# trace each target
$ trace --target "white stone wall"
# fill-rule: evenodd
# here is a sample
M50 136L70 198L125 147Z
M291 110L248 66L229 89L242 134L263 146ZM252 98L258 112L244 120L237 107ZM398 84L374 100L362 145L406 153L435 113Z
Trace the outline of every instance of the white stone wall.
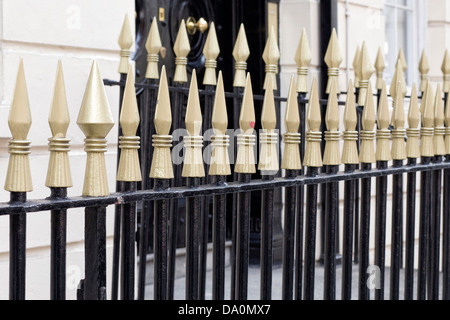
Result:
M118 79L119 47L117 42L125 15L127 14L132 22L134 17L134 0L5 0L0 2L0 185L3 183L9 158L7 146L10 135L7 120L14 89L19 60L23 58L33 123L29 135L32 145L30 160L34 190L28 194L28 199L41 199L49 196L49 189L45 187L45 183L49 154L47 147L48 139L51 135L47 120L51 102L58 59L62 60L71 122L67 135L71 140L70 162L73 178L74 187L68 190L69 196L80 196L82 190L86 157L83 149L84 137L76 122L93 60L97 61L103 78ZM27 299L48 299L50 290L50 248L50 214L46 212L28 214L27 227ZM67 232L67 273L68 299L75 299L76 288L80 279L84 277L84 214L82 209L68 210ZM116 124L107 137L109 144L109 150L106 155L110 191L115 191L115 181L119 92L117 87L105 87ZM0 217L0 292L0 299L8 299L9 241L9 217ZM107 221L108 253L111 258L111 237L113 233L113 206L108 211ZM9 201L9 194L0 187L0 202ZM108 272L108 282L112 278Z

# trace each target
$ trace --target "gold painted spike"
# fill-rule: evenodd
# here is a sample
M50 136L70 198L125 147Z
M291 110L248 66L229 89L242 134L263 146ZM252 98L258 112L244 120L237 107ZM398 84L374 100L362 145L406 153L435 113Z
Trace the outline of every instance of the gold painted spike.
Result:
M120 118L120 123L122 128L123 136L135 136L140 122L140 118L139 113L136 96L134 82L133 68L130 64L125 87Z
M434 157L434 121L435 109L434 105L433 100L435 96L432 88L430 83L428 82L427 88L426 99L424 107L424 111L422 115L421 143L421 157Z
M306 146L304 162L304 166L311 167L322 167L323 163L321 154L321 150L322 132L320 131L321 121L320 103L319 98L317 83L317 79L318 78L314 77L311 88L308 106L307 117L307 122L309 130L306 137Z
M405 140L406 130L404 129L405 121L405 117L403 99L403 95L400 90L401 90L401 86L399 84L398 88L396 106L393 112L392 121L394 128L392 131L392 159L397 160L406 160L406 149Z
M378 107L377 121L378 129L381 130L385 130L389 128L390 121L388 104L388 100L386 84L383 80L383 85L380 98L380 103Z
M13 192L29 192L33 189L28 155L30 152L30 142L26 141L30 127L32 122L28 96L28 93L23 63L23 59L20 59L12 103L10 108L8 122L10 130L12 134L12 140L9 141L8 151L10 155L6 178L4 187L6 191Z
M445 111L445 127L446 125L445 134L445 146L446 154L449 155L450 155L450 99L447 99Z
M434 106L435 108L435 116L434 149L434 155L446 155L445 148L445 143L444 139L445 135L445 129L444 125L445 119L443 102L442 97L441 88L439 84L437 86Z
M376 86L377 90L382 90L383 86L383 81L384 83L383 77L383 73L385 69L385 64L383 52L381 48L382 47L379 47L375 63L374 67L375 67L377 78Z
M375 111L373 94L370 82L369 84L368 92L367 96L364 111L363 109L362 120L362 127L364 131L373 131L375 126Z
M246 62L250 55L250 51L246 36L245 29L243 24L241 24L236 40L236 42L232 53L235 60L235 76L233 84L233 87L245 87L246 79L246 72L247 64Z
M277 173L279 169L277 150L278 138L278 134L274 132L276 125L276 114L275 105L272 82L272 78L268 78L268 80L264 98L261 116L261 122L263 131L260 135L260 139L261 145L258 169L265 175L272 175Z
M154 120L156 134L153 137L153 144L154 148L153 155L149 177L155 179L170 179L174 178L173 169L173 165L171 157L170 147L172 146L172 136L170 135L170 131L172 124L172 119L170 99L169 89L167 79L165 66L163 66L161 72L157 102Z
M285 145L284 150L284 155L282 161L281 168L288 170L301 170L302 168L299 147L301 140L301 136L298 132L300 124L300 119L297 96L295 81L292 75L290 83L288 97L286 107L285 119L286 133L284 136L284 141Z
M224 88L223 80L222 71L219 71L218 79L217 84L217 89L215 94L215 98L212 115L212 126L216 135L225 135L226 131L228 127L228 119L226 103Z
M307 93L309 88L308 87L308 71L312 58L309 42L307 36L306 30L307 29L303 28L301 36L296 53L295 58L296 63L298 68L298 73L297 92L302 93Z
M123 25L119 36L118 43L121 50L121 56L118 73L125 74L128 72L128 66L130 54L130 50L134 42L133 34L132 34L129 20L128 15L125 15Z
M385 82L383 80L383 85L380 97L380 102L378 108L377 122L378 126L377 137L377 143L376 154L375 156L377 161L388 161L392 160L391 155L390 145L391 133L389 129L388 130L390 121L388 103L387 91Z
M248 72L242 103L239 120L240 128L242 133L238 135L238 151L236 159L235 172L240 173L256 173L256 166L255 168L256 161L253 149L256 141L255 135L253 134L255 125L255 114L252 88L250 75Z
M406 149L407 157L416 159L420 157L420 144L419 146L420 129L418 128L420 123L420 116L418 102L418 97L417 92L416 85L417 84L413 83L411 94L410 104L408 114L408 121L409 127L407 130L407 135L408 137L406 145Z
M360 69L360 63L359 65L360 59L360 55L361 51L360 50L360 46L357 46L352 66L353 66L355 76L354 77L354 86L357 88L359 88L359 83L360 77L359 73Z
M261 120L262 128L268 132L272 132L276 127L276 121L277 123L276 114L274 96L273 91L273 87L272 78L269 78L268 81L263 103L263 106L261 116Z
M422 92L424 92L426 88L426 81L428 78L428 74L430 70L430 68L427 56L425 50L425 48L422 52L421 58L419 64L419 68L418 68L421 75L421 79L420 90Z
M396 102L396 106L392 114L392 123L395 129L404 129L405 119L404 107L403 102L403 95L401 91L401 88L400 81L397 87Z
M359 153L361 163L375 163L376 161L374 141L375 137L375 132L373 132L375 125L375 110L374 101L371 83L369 83L368 91L364 108L362 116L362 126L363 130L361 132L361 144L360 155Z
M450 91L450 56L448 51L447 49L445 50L444 59L441 68L442 71L444 76L444 80L443 89L444 93L449 93Z
M401 63L397 63L395 73L391 83L390 90L390 94L393 100L393 108L395 111L397 99L397 93L401 93L401 99L403 100L406 95L406 83L403 72L401 67Z
M404 48L400 48L397 61L397 64L399 60L401 63L401 67L404 74L406 71L408 66L407 63L403 49Z
M428 78L425 83L425 90L422 95L420 107L420 114L423 118L426 102L427 104L427 100L428 86L430 85L430 81Z
M338 94L340 93L339 86L339 67L343 60L343 58L339 44L339 42L335 27L333 29L326 54L324 60L328 67L328 82L327 86L326 93L329 94L331 90L331 82L335 82Z
M339 124L339 111L337 94L334 82L332 84L331 90L328 99L327 109L325 119L327 130L325 133L325 138L326 142L323 160L323 165L341 165L341 160L339 146L340 139Z
M273 89L277 91L276 75L278 72L278 62L280 58L280 54L275 33L273 26L272 26L270 31L262 57L266 65L265 69L266 73L264 84L263 87L265 91L267 88L268 78L271 77L272 79Z
M169 90L166 73L165 66L163 66L161 71L161 75L158 93L158 98L156 107L154 120L156 133L159 135L169 135L172 124L172 118L170 97Z
M174 82L183 83L187 82L188 80L186 68L187 64L187 57L191 49L187 31L186 26L184 19L181 22L177 36L174 45L173 49L176 56L175 62L176 66L174 77Z
M360 79L359 84L360 90L358 104L363 107L365 102L367 92L368 84L372 75L374 71L367 47L365 42L363 42L360 55L359 72Z
M197 136L201 133L202 125L202 118L198 88L196 70L194 69L192 73L191 81L188 99L186 112L185 119L186 128L189 135L193 136Z
M203 53L206 59L205 66L205 73L203 81L203 85L211 85L216 86L216 68L217 64L216 60L220 53L220 50L218 41L214 22L211 22L207 38L204 45Z
M147 51L147 59L148 63L145 78L150 79L159 79L158 63L159 59L159 53L161 49L162 45L156 17L154 17L151 25L145 46Z
M349 81L348 92L345 106L344 115L344 124L345 128L344 137L344 143L341 162L344 164L359 164L359 158L357 145L358 137L358 132L356 131L357 123L356 100L353 85L351 80Z
M216 176L222 176L231 175L230 161L228 152L229 140L229 136L225 134L228 126L228 120L224 87L222 73L220 70L219 72L216 92L212 115L212 125L215 135L211 137L212 139L212 147L211 162L209 168L209 175Z
M422 121L423 127L428 128L434 128L434 116L435 114L434 109L434 105L433 101L434 97L433 90L429 81L427 87L426 100L424 104L422 115Z
M57 73L56 78L52 102L48 120L52 133L53 137L49 139L50 158L47 172L46 185L48 187L72 187L72 180L68 155L70 147L69 143L70 139L66 139L66 134L70 119L67 102L66 92L64 83L64 79L61 61L58 61Z
M105 138L114 125L114 120L112 115L102 79L97 63L95 60L92 65L89 78L84 95L81 107L78 116L77 123L81 130L82 130L86 137L91 138Z
M84 96L77 120L77 124L86 136L85 143L85 150L87 153L87 157L84 184L82 194L84 196L105 196L109 194L105 160L104 154L107 150L107 142L105 138L114 125L114 121L111 112L102 79L96 61L94 61L92 67Z

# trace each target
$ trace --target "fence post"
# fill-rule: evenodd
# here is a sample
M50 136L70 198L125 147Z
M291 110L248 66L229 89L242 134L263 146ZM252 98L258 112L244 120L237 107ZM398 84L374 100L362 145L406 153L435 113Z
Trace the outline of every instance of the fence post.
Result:
M212 149L211 160L208 175L216 177L214 182L218 185L222 185L226 183L226 176L231 175L230 161L228 152L229 140L229 136L225 134L228 126L228 120L223 80L221 71L219 71L213 111L212 114L212 127L214 130L214 134L211 138L212 142ZM213 198L213 231L212 235L213 239L213 273L212 296L213 300L224 300L225 288L225 253L226 219L226 195L215 195Z
M428 59L425 50L425 48L422 52L421 58L419 64L419 70L421 77L421 81L420 85L419 90L422 94L426 89L426 85L429 78L428 74L430 70Z
M81 107L78 115L77 124L83 132L86 137L85 142L85 150L87 153L85 176L82 195L88 197L104 196L109 195L109 191L104 154L107 150L107 142L105 138L114 125L114 122L98 67L97 63L95 60L92 65L91 71ZM106 299L106 206L96 206L85 208L85 267L84 300L99 300Z
M379 278L380 288L375 293L375 300L384 300L385 272L385 258L386 236L387 188L388 176L376 177L376 206L375 229L375 265L380 268L380 280ZM388 105L387 90L385 82L383 81L379 102L378 109L377 126L378 124L377 136L376 159L378 169L386 169L388 166L388 162L392 160L390 145L391 133L389 126L390 121Z
M251 174L256 173L254 147L256 143L256 136L254 135L255 119L255 113L250 73L247 76L246 83L240 115L240 125L241 133L237 136L238 151L236 159L235 172L239 173L238 178L239 182L248 183L251 179ZM235 300L247 300L248 278L249 252L250 232L250 192L240 192L237 197L237 214L236 237L237 242L236 247L236 255Z
M442 296L443 300L449 300L450 298L450 239L449 241L450 233L450 170L446 169L444 172L444 183L443 196L444 200L443 209L443 292ZM445 123L446 127L445 136L445 140L446 156L445 160L447 163L450 162L450 99L446 98L445 119Z
M62 65L59 59L53 97L48 120L52 133L52 138L49 139L49 146L50 156L47 173L46 184L51 190L51 194L50 198L55 199L67 198L67 188L72 186L72 180L68 155L70 148L70 139L66 138L67 129L70 122ZM50 295L52 300L65 300L66 296L66 243L67 221L67 209L51 210L51 264Z
M345 182L344 189L344 204L343 235L343 248L342 271L342 300L351 300L352 292L352 277L353 229L355 202L355 192L357 180L350 180ZM357 126L358 118L356 108L356 99L351 79L347 91L347 97L344 114L344 142L341 161L345 166L345 172L348 173L354 172L359 164L358 145L358 131L355 131ZM355 241L355 247L359 244Z
M298 196L298 187L287 187L285 190L285 208L283 250L282 273L282 300L292 300L293 296L294 282L295 241L296 232L296 215L303 214L302 208L303 204ZM286 178L294 178L298 176L301 169L302 169L300 153L301 134L299 133L300 121L300 117L294 78L292 76L290 84L286 108L285 119L286 132L283 137L285 148L281 168L286 170ZM301 225L300 230L303 235L303 228ZM303 260L301 253L300 255L301 260ZM303 219L300 219L302 224Z
M188 101L185 119L186 127L188 135L184 137L185 154L183 164L182 176L187 178L187 186L192 188L199 187L201 179L205 174L202 151L203 143L203 136L201 135L202 125L202 117L198 92L196 72L194 68L192 75ZM199 292L199 244L200 234L201 203L203 199L200 196L192 197L186 199L186 295L186 300L196 300L200 299Z
M426 299L428 263L428 257L430 238L429 230L430 226L431 194L431 187L432 179L430 171L425 171L421 173L421 187L420 210L419 241L419 254L418 277L418 300L424 300ZM425 165L430 164L431 160L434 155L433 137L434 135L434 120L433 95L430 82L428 80L425 98L425 100L422 100L422 111L421 146L421 163Z
M140 138L136 134L140 121L139 112L137 104L134 82L133 70L130 64L120 116L120 122L122 129L123 136L119 136L119 148L122 149L117 174L117 181L122 182L122 191L125 192L137 191L137 183L142 180L138 151L140 147ZM120 213L122 220L122 252L121 275L121 300L134 300L134 292L135 245L136 209L136 202L122 204L120 207Z
M324 300L336 300L336 255L338 249L336 245L337 239L337 230L339 207L338 182L326 183L326 202L325 213L324 262L325 266ZM325 133L325 140L326 142L324 154L323 163L326 167L327 174L336 174L339 170L339 166L341 163L340 146L339 115L338 101L335 83L332 83L330 93L328 99L327 109L325 119L327 130Z
M371 184L371 178L363 178L361 182L361 210L360 229L359 252L359 300L369 300L369 290L366 283L367 269L369 266L369 250L370 220ZM373 99L373 95L371 83L369 81L368 91L362 116L361 147L359 156L363 171L370 171L372 168L372 164L376 162L374 141L376 135L374 131L375 123L375 108Z
M8 123L12 136L8 146L8 151L10 155L5 184L5 190L10 192L10 202L26 202L27 193L33 190L28 154L30 154L30 146L31 142L26 139L32 122L29 104L27 88L23 64L23 60L20 59L12 103L9 114ZM9 279L9 296L10 300L24 300L26 295L25 291L26 279L26 226L27 218L25 213L10 216L10 256Z
M297 66L297 92L298 106L300 118L300 137L301 141L300 150L300 161L303 161L305 153L306 139L306 104L305 102L306 96L309 90L308 79L308 72L312 57L310 48L305 28L303 28L296 54L295 59ZM294 295L296 300L301 300L302 296L303 272L303 245L304 223L304 186L297 187L298 207L297 217L295 222L296 226L295 232L296 236L295 253L295 280ZM297 174L304 175L305 172L303 166ZM289 175L287 171L285 175Z
M321 150L322 132L320 131L322 115L321 115L319 97L316 78L314 77L311 90L307 115L307 122L309 131L307 133L304 166L308 167L307 176L311 177L315 176L319 173L319 169L323 166ZM316 239L316 225L317 205L318 185L307 185L305 231L306 235L305 252L305 259L304 263L305 267L304 280L304 300L314 300L315 263Z
M405 300L413 300L414 285L414 263L415 241L415 226L416 204L416 173L408 173L407 178L406 227L406 241L405 264ZM417 90L414 82L411 94L410 106L408 114L408 122L406 150L408 161L408 165L413 166L417 165L417 159L420 158L420 148L419 144L420 132L419 126L420 122L420 116L418 102Z

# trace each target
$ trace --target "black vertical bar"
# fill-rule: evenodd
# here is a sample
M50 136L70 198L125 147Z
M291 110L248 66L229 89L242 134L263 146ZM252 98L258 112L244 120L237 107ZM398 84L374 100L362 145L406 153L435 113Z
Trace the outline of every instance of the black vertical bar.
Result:
M367 278L367 270L369 266L369 248L370 226L370 212L371 190L371 178L363 178L361 181L361 207L360 228L359 251L359 300L369 300L370 296L369 289L366 282ZM362 166L363 171L367 170L371 170L372 164L363 163Z
M273 205L273 197L274 189L267 189L262 191L261 229L261 238L260 259L261 263L260 282L261 283L260 290L260 294L261 300L271 300L272 294L272 273L273 251L273 220L274 216ZM272 180L274 179L273 175L263 175L262 180Z
M353 266L352 262L353 250L353 224L355 190L356 180L349 180L344 182L344 206L343 229L343 247L342 270L342 300L351 300L352 294L352 278ZM348 173L354 172L356 165L345 165L345 172Z
M112 276L111 291L111 300L118 300L118 293L119 271L120 247L120 225L121 221L120 206L116 204L115 208L114 221L114 229L113 252ZM127 74L120 74L120 80L121 84L119 88L119 109L118 114L120 115L123 99L125 85L127 78ZM121 150L120 148L117 148L117 168L119 163ZM116 181L116 191L118 192L122 191L120 182ZM122 131L119 123L118 130L118 137L122 136Z
M324 300L336 300L336 257L337 251L336 240L338 213L339 209L338 182L326 183L326 193L325 224L324 265L325 267L324 274ZM339 166L326 166L326 174L336 174L339 170Z
M306 235L305 242L305 257L304 264L305 268L304 279L304 300L314 300L314 290L316 255L315 256L316 246L316 233L317 207L318 185L308 185L306 193L306 210L305 231ZM317 175L320 168L308 167L307 176L312 177Z
M50 290L50 300L66 300L66 245L67 223L67 210L63 209L58 210L51 210L51 267ZM59 199L63 199L67 197L67 188L61 188L51 188L51 194L50 199L54 200Z
M391 234L392 238L391 243L391 262L390 285L390 300L398 300L399 298L400 276L402 245L401 235L403 215L403 174L395 174L393 177L392 214L392 230ZM393 167L403 167L403 161L401 160L393 160Z
M224 300L225 296L225 254L226 214L226 195L215 195L213 198L213 232L212 236L213 240L213 269L212 298L214 300ZM223 185L226 181L226 176L217 176L214 181L218 185Z
M167 300L168 266L168 218L170 206L170 200L166 199L154 201L154 238L153 242L154 254L154 300ZM154 184L154 190L157 191L169 189L170 184L170 179L155 179Z
M298 195L296 224L295 237L295 268L294 273L295 277L294 296L296 300L302 300L303 268L303 240L304 218L304 185L297 188ZM298 93L298 100L300 119L300 131L301 137L300 154L302 163L303 163L305 151L306 133L306 103L303 101L307 98L305 93ZM306 170L302 167L299 174L304 175Z
M89 207L85 208L85 269L84 292L84 300L101 300L105 298L104 292L106 288L106 206L99 206L97 207Z
M386 236L386 220L387 198L387 176L376 177L376 207L375 230L375 265L378 266L380 271L379 278L380 287L375 292L375 300L384 300L385 271L385 258ZM377 161L377 169L384 169L388 167L388 161Z
M359 264L359 231L360 209L360 180L355 180L355 191L354 214L354 262ZM361 131L361 126L362 128L361 121L362 117L363 109L362 107L356 107L357 111L357 127L358 135ZM356 101L358 101L359 92L359 88L355 88L355 93ZM360 139L358 139L357 144L357 149L359 154L360 148ZM359 169L361 165L357 165L357 169Z
M442 252L443 256L443 289L442 300L450 300L450 169L444 169L444 182L443 197L444 201L443 206L443 250ZM446 155L446 162L449 163L450 161L450 155Z
M282 281L282 300L293 300L294 277L295 233L295 219L298 205L297 200L297 187L285 187L284 229L283 240ZM286 178L293 178L297 177L297 170L286 170Z
M27 219L25 213L20 214L10 215L10 260L9 283L9 296L10 300L25 300L26 268L26 225ZM10 203L22 202L26 202L26 198L27 196L25 192L10 192Z
M198 286L199 278L199 232L201 212L201 198L197 196L198 197L190 197L186 199L186 253L186 300L199 300L199 284ZM187 178L187 186L193 188L200 186L200 178Z
M430 239L431 243L430 258L430 272L431 276L430 281L429 300L439 300L439 290L440 252L441 222L441 199L442 201L441 194L442 190L441 186L442 182L442 170L434 170L432 174L433 175L432 186L432 207L430 223L431 221L431 230ZM437 155L433 159L433 163L437 164L442 162L442 156Z
M407 173L407 192L406 215L406 241L405 264L405 300L413 300L413 295L414 289L413 285L414 281L414 262L415 240L415 222L416 200L416 173ZM408 165L413 166L417 164L417 159L413 158L408 158Z
M236 237L237 242L236 245L236 259L235 282L235 300L247 300L248 282L249 249L250 237L250 202L251 192L240 192L237 196L237 214ZM251 174L242 173L238 175L239 182L246 183L250 182L251 178Z
M418 273L418 300L426 300L427 284L427 270L429 243L429 222L431 206L431 171L423 171L421 174L421 184L420 207L419 237L419 250ZM421 163L425 165L430 164L431 160L431 157L422 157Z
M136 202L121 204L122 228L121 273L121 300L134 300L135 270L135 236L136 214ZM122 182L122 189L126 192L132 192L137 190L137 182Z

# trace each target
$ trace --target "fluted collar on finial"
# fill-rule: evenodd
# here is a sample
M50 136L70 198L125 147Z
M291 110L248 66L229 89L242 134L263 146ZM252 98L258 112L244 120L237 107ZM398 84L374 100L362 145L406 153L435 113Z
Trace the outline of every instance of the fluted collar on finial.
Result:
M128 15L125 15L124 21L122 27L118 40L118 43L121 50L121 57L119 67L119 73L124 74L128 73L128 62L130 55L130 50L134 42L134 38L131 30L131 26L129 20Z
M245 28L243 24L241 24L236 40L236 42L232 54L235 60L235 70L236 68L235 76L233 84L233 87L245 87L246 79L246 74L247 64L246 62L250 55L250 51L245 31Z
M145 46L147 51L147 59L148 63L145 77L148 79L159 79L158 65L159 57L158 55L161 49L162 45L156 17L154 17L151 25Z

